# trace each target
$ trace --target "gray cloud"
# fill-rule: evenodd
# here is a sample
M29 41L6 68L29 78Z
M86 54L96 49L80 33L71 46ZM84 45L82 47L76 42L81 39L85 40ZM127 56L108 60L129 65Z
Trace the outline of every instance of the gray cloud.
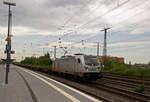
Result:
M56 32L64 23L69 17L74 15L74 13L79 9L77 8L81 8L83 1L86 2L85 0L39 0L25 1L15 0L15 1L17 5L16 7L12 7L13 13L13 22L16 27L23 27L30 28L30 30L37 30L37 32L40 31L46 31L50 33L56 33ZM6 27L7 25L6 20L7 22L6 16L7 18L7 6L4 6L1 0L0 4L3 6L0 6L0 8L2 12L0 12L0 22L1 20L0 26L4 26ZM31 33L34 31L30 31L28 32L23 33ZM80 22L76 20L72 22ZM84 10L82 10L82 15L84 12Z
M83 4L83 3L87 1L87 0L82 1L84 0L53 0L49 1L51 0L46 0L46 2L44 4L49 7L51 6L52 7L61 7L74 6L79 6Z
M117 9L107 14L104 13L112 9L118 5L116 4L120 4L128 0L123 0L118 2L118 0L98 0L100 1L92 0L33 0L29 2L29 1L25 0L21 1L22 0L13 0L17 5L16 7L12 7L13 13L13 25L14 23L16 29L15 30L16 34L32 34L36 33L41 34L47 33L45 34L58 34L58 28L62 27L65 22L67 22L66 26L64 31L66 32L67 30L74 29L75 25L76 26L87 24L80 29L82 29L81 33L92 33L88 31L98 32L95 30L107 26L116 26L129 25L133 21L139 22L145 16L139 15L134 19L130 20L130 16L134 15L142 9L147 9L149 5L144 5L144 4L149 1L145 0L143 1L131 0ZM6 27L7 25L7 6L3 5L3 1L0 1L0 27ZM148 26L148 24L144 24L144 28L142 24L142 29L146 28L145 32L148 31L146 26ZM130 29L131 28L127 26L121 28L125 30L125 31ZM139 29L140 33L142 33L139 23ZM144 6L134 6L137 4L143 5ZM128 18L125 22L121 21L127 18ZM116 24L116 22L121 22L120 24ZM144 23L147 23L146 19L145 21L144 19ZM149 11L147 10L146 10L148 15ZM147 19L150 16L146 16ZM115 29L118 31L121 29ZM93 21L92 22L88 22L89 21ZM133 9L128 9L131 8Z

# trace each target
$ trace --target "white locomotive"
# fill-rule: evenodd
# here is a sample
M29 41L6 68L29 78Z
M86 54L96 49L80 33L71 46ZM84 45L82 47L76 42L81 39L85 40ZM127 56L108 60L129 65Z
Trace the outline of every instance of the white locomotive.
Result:
M63 56L60 58L54 60L53 63L52 71L55 72L62 74L65 74L70 75L68 74L79 77L92 78L97 78L101 76L100 69L101 71L100 64L100 63L97 57L97 56L88 55L82 54L76 54L73 56Z

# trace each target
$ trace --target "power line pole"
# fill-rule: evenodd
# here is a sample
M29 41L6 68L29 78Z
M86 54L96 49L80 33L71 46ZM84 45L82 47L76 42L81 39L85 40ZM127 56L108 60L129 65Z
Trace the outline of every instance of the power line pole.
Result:
M98 41L97 43L97 56L99 59L99 45L100 45Z
M103 61L105 61L107 57L107 30L111 29L108 27L109 28L105 28L102 30L100 31L104 31L104 41L103 54Z
M56 58L56 46L54 46L54 61Z
M6 5L8 5L9 9L7 10L9 10L8 13L8 35L6 39L7 42L6 47L5 53L7 53L6 64L6 71L5 84L8 84L8 75L10 64L11 58L11 54L15 53L13 52L15 51L11 51L11 41L10 30L12 15L12 11L10 10L11 6L16 6L16 4L15 3L7 2L4 1L5 6Z
M84 41L85 40L81 40L81 41L83 48L83 53L85 53Z

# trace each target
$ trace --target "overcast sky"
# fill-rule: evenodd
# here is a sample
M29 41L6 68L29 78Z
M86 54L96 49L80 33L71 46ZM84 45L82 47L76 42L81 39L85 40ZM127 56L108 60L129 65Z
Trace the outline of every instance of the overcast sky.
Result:
M12 34L14 35L12 43L14 49L16 52L16 54L12 56L20 60L24 54L24 56L38 55L37 56L44 54L44 52L53 50L53 46L57 45L59 47L66 47L67 45L68 54L72 54L77 52L81 52L89 54L96 54L96 42L101 42L101 47L100 54L102 54L103 40L103 33L105 33L100 31L105 27L112 27L108 32L107 42L108 40L108 55L113 56L124 57L126 62L132 61L134 63L147 63L150 59L150 28L150 0L5 0L15 2L17 6L11 8L13 13L12 24ZM7 32L8 6L3 5L3 0L0 0L0 48L2 53L5 47L5 43L4 39L6 38ZM64 49L58 48L58 56L63 55ZM4 53L0 57L5 57ZM80 43L82 39L84 42ZM58 40L60 36L61 40Z

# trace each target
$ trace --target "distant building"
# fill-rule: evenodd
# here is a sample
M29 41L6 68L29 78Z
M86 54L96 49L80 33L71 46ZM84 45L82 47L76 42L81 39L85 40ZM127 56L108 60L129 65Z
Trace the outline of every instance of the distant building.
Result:
M124 63L124 58L123 57L119 57L107 56L106 60L114 60ZM102 56L100 56L99 59L100 62L102 63L104 59L104 57Z

